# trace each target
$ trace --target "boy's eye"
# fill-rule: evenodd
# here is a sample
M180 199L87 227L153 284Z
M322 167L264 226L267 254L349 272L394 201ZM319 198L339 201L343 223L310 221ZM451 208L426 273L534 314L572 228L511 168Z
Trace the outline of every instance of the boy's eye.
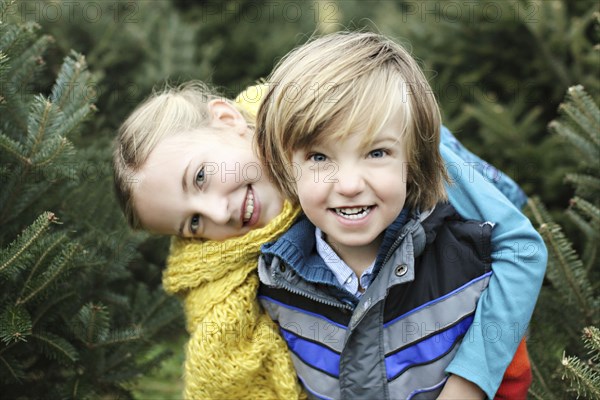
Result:
M198 214L194 214L191 219L190 224L190 230L192 234L196 234L198 230L200 222L200 215Z
M374 158L380 158L384 157L387 153L387 151L383 149L377 149L370 152L369 153L369 157Z
M198 187L202 187L205 181L205 174L204 167L200 167L202 168L197 172L195 179L195 183Z
M327 160L327 158L324 154L320 153L314 153L309 156L309 159L313 161L314 162L323 162Z

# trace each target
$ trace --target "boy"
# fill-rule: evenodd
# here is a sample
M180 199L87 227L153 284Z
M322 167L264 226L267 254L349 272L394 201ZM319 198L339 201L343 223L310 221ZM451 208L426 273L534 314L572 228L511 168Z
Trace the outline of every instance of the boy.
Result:
M444 182L449 181L439 149L441 117L430 87L413 58L398 45L378 35L367 33L337 33L312 41L287 55L269 78L271 88L261 106L257 120L258 153L286 197L301 205L306 215L278 240L264 246L259 271L262 284L260 300L273 319L278 323L292 353L293 362L306 391L319 398L433 398L441 392L443 398L493 398L524 332L507 332L511 325L520 329L529 321L544 272L518 268L497 249L492 260L490 241L503 239L515 209L508 202L499 210L477 210L486 222L465 221L459 216L477 214L469 205L453 202L459 213L447 203ZM523 345L517 355L525 360L512 385L507 386L512 395L524 398L531 378ZM479 174L470 175L482 189L467 196L496 196ZM545 251L539 247L529 260L544 263ZM442 145L445 161L461 163ZM485 337L491 324L501 330L494 338ZM484 292L492 273L492 261L497 282ZM450 187L451 198L465 195Z

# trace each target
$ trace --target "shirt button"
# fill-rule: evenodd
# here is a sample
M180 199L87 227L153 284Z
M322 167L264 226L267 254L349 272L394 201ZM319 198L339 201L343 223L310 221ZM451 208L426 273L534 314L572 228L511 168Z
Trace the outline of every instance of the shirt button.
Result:
M408 266L405 264L401 264L397 266L395 270L395 275L399 277L401 277L405 275L408 270Z
M348 283L352 282L353 278L351 277L350 277L345 281L346 284L350 284Z

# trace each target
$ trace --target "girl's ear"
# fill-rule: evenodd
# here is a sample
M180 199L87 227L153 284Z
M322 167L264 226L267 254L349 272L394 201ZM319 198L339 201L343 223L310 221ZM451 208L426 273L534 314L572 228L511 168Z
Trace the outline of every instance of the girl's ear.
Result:
M219 99L209 101L208 105L208 109L211 116L211 126L219 128L234 128L236 132L243 134L247 131L247 122L238 110L232 105L226 101Z

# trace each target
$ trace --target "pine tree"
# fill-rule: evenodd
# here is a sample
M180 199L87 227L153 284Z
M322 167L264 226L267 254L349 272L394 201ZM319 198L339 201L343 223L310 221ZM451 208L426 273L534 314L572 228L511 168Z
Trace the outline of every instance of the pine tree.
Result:
M104 152L78 150L71 142L95 112L89 93L93 79L83 55L72 52L65 58L47 95L37 93L46 89L36 86L46 76L44 54L53 41L52 37L38 34L39 25L32 22L16 22L11 18L14 2L0 1L0 175L0 286L0 390L3 398L89 398L93 397L130 398L131 382L169 356L164 351L143 359L156 338L169 331L164 328L181 327L181 314L178 303L153 285L136 278L131 267L139 258L138 247L146 237L126 232L110 189L104 185L110 181L110 174L104 172L90 179L89 165L98 165L98 160L108 161Z
M532 344L532 358L535 380L530 393L537 399L565 398L559 394L569 391L592 398L600 398L600 381L598 345L600 339L597 327L600 323L600 292L598 284L600 269L597 245L600 238L600 131L600 110L582 86L573 86L568 91L566 101L559 106L561 117L550 123L549 130L560 137L569 145L576 149L580 157L580 173L567 175L566 180L575 186L575 196L571 201L566 215L581 233L578 245L565 235L561 226L554 221L539 199L530 200L529 207L549 250L547 277L549 284L543 288L540 302L532 323L532 333L537 337ZM589 356L578 339L578 334L583 330L585 346L593 352ZM560 376L568 378L573 388L568 388L563 380L555 379ZM566 347L567 354L575 354L569 357L563 356Z

